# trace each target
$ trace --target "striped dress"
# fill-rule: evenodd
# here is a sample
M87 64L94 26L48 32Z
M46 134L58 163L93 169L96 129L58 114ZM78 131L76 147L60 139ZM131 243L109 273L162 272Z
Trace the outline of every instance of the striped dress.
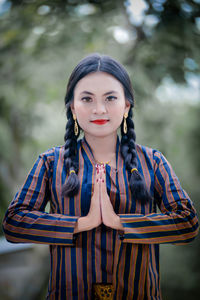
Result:
M132 198L128 183L130 174L126 171L123 159L120 154L120 142L118 137L116 148L116 169L106 165L106 175L107 191L115 211L121 219L124 229L123 233L101 225L95 229L73 235L74 227L79 216L86 216L89 210L95 176L95 161L90 148L85 139L78 140L77 151L77 159L79 166L80 189L77 196L64 199L61 195L61 188L66 179L66 172L64 164L64 147L55 147L40 155L27 177L23 185L8 208L3 224L6 238L11 242L27 242L50 244L51 268L47 297L50 300L92 300L92 283L112 283L114 287L114 299L123 300L161 299L159 272L159 243L189 243L198 233L198 222L195 210L191 201L186 192L181 188L180 183L170 165L160 152L143 146L137 145L138 170L143 176L152 196L152 201L144 205ZM45 212L46 203L50 201L50 213Z

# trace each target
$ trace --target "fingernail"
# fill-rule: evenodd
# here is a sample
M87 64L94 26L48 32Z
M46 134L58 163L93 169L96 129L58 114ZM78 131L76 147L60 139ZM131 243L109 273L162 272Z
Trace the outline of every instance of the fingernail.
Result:
M104 179L102 179L102 182L104 182Z
M97 179L96 181L98 182L100 180Z
M97 170L97 174L99 174L99 170Z

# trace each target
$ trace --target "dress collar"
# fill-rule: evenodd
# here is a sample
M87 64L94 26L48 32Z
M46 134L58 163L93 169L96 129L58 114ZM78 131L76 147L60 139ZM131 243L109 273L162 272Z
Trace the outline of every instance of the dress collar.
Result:
M92 150L90 146L86 140L84 136L83 139L81 141L81 145L85 152L87 156L87 157L92 165L94 166L96 165L96 161L93 154ZM120 143L119 138L117 135L116 150L116 166L118 170L119 164L119 159L120 161L120 166L121 164L121 160L123 160L120 153ZM110 167L110 168L114 169L116 169L112 167L108 164L106 165Z

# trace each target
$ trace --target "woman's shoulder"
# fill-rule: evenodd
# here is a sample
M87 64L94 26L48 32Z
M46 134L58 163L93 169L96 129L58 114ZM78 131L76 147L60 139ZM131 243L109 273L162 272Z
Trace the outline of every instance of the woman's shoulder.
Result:
M44 152L40 153L39 156L40 159L44 160L45 163L49 164L53 163L58 160L63 159L64 153L64 146L54 146L50 148Z
M164 156L160 150L146 146L138 144L136 144L136 149L137 155L141 158L149 159L157 163L164 158Z
M154 154L155 152L159 152L159 151L155 149L148 146L145 146L140 144L136 144L136 149L137 153L143 153L147 155L151 155L150 156Z
M44 152L38 156L46 161L58 160L62 160L64 159L65 147L64 145L60 145L58 146L54 146L50 148ZM77 141L77 151L80 147L81 143L83 139L81 139Z

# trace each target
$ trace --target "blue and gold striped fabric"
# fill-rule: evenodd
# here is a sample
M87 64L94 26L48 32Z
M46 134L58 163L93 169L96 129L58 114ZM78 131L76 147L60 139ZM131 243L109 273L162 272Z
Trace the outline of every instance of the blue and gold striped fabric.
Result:
M120 216L124 229L124 233L118 232L102 225L95 229L74 235L73 233L78 217L87 215L90 207L91 196L93 192L93 183L95 179L95 161L90 148L85 139L78 141L77 158L79 165L80 190L77 196L69 198L62 198L61 193L62 186L66 179L66 172L64 164L64 147L55 147L40 155L27 177L23 185L11 203L4 219L4 232L9 242L28 242L50 244L51 270L47 298L51 300L92 300L92 283L112 283L114 288L114 299L122 300L161 299L159 272L159 243L186 243L190 241L198 234L198 223L196 213L192 203L186 192L182 189L179 182L170 165L160 152L137 144L138 170L143 176L152 196L152 202L142 204L132 198L128 183L130 174L126 171L123 159L120 154L120 143L118 138L116 148L116 169L106 164L106 175L107 191L116 213ZM50 202L50 213L45 212L45 208L48 201ZM156 212L158 207L161 212Z

